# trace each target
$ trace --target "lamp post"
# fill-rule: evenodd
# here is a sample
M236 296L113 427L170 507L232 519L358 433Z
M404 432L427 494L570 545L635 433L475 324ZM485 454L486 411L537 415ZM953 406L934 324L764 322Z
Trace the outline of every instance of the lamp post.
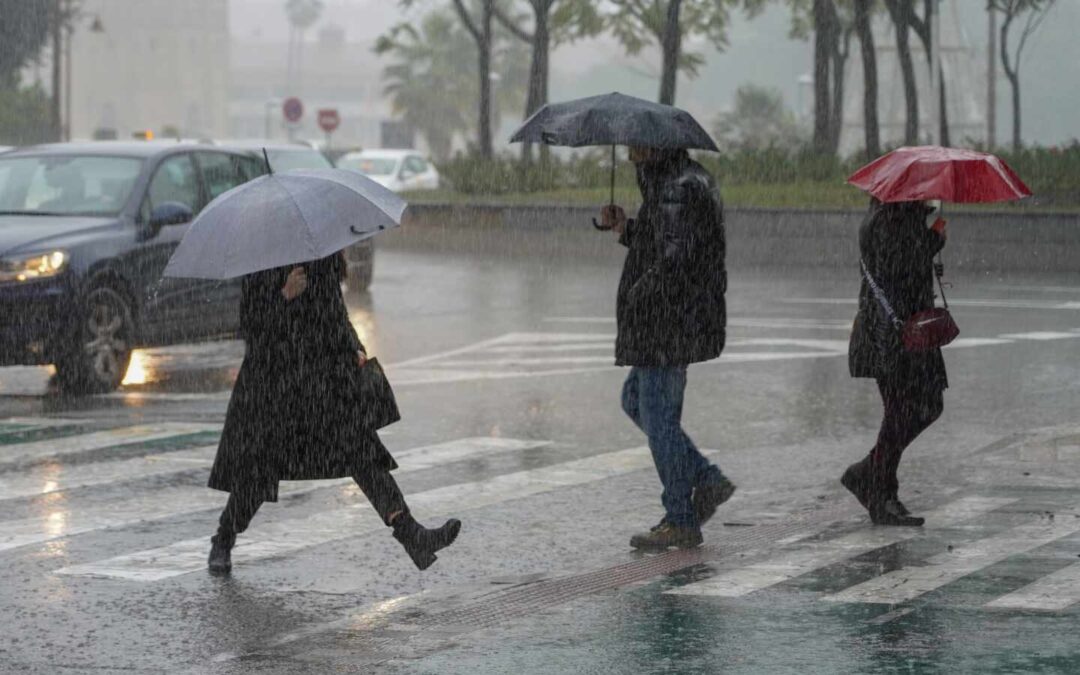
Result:
M272 138L272 115L278 110L282 104L281 100L275 98L265 101L264 106L264 113L265 117L264 124L264 138L268 140Z
M72 73L73 69L72 48L72 39L75 29L75 23L78 15L73 8L70 0L63 0L63 6L62 15L66 30L66 41L64 45L64 113L62 129L62 140L71 141L72 119ZM90 33L101 34L105 32L104 25L99 15L95 15L89 27Z
M941 95L940 16L939 0L932 0L929 4L930 10L931 60L931 97L932 105L931 118L933 122L931 132L931 137L934 145L940 145L942 138L941 129L942 117L941 110L943 103Z

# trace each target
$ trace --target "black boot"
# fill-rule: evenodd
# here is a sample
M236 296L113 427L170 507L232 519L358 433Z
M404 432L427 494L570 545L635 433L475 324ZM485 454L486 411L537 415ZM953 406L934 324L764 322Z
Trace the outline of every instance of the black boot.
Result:
M392 524L394 538L400 542L419 570L424 570L431 566L437 559L436 552L452 544L457 537L461 528L461 522L456 519L450 519L441 527L434 529L428 529L419 524L407 511L395 518Z
M229 575L231 572L231 550L235 543L235 535L230 535L223 533L219 530L218 534L212 537L212 547L209 555L208 564L209 572L213 575L220 576Z
M886 497L872 501L870 508L870 514L872 522L877 525L912 527L922 527L926 519L921 517L913 516L897 500Z

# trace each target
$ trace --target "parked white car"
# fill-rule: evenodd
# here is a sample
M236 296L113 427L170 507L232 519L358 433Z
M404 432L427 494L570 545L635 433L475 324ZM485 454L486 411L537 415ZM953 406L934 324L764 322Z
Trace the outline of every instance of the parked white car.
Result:
M440 188L440 176L434 165L419 153L409 150L366 150L346 154L339 158L336 163L339 168L356 170L391 190L398 192L418 190L432 190Z

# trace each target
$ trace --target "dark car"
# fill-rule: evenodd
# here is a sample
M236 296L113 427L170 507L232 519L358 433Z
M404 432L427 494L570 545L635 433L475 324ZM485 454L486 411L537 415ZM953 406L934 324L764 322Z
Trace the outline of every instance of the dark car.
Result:
M331 168L335 165L320 151L306 144L248 139L215 141L216 146L249 153L265 162L261 153L265 148L272 169L279 172L293 169L316 168ZM373 276L374 258L374 240L369 238L347 249L346 254L349 276L347 284L350 290L365 292L369 287Z
M243 153L206 145L150 142L98 142L45 145L20 149L0 155L0 366L55 364L61 387L74 392L105 392L120 385L135 347L171 344L236 334L240 280L222 282L192 279L161 278L163 269L194 217L214 197L265 172L265 163Z

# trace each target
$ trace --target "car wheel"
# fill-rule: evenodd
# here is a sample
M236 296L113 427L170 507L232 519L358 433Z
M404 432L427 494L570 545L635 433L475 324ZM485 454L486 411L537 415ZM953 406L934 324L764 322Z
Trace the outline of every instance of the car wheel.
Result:
M134 324L128 303L121 294L108 287L99 287L90 291L85 300L77 344L73 345L68 355L57 363L57 373L62 389L67 392L78 394L107 393L119 387L130 363L134 330Z

